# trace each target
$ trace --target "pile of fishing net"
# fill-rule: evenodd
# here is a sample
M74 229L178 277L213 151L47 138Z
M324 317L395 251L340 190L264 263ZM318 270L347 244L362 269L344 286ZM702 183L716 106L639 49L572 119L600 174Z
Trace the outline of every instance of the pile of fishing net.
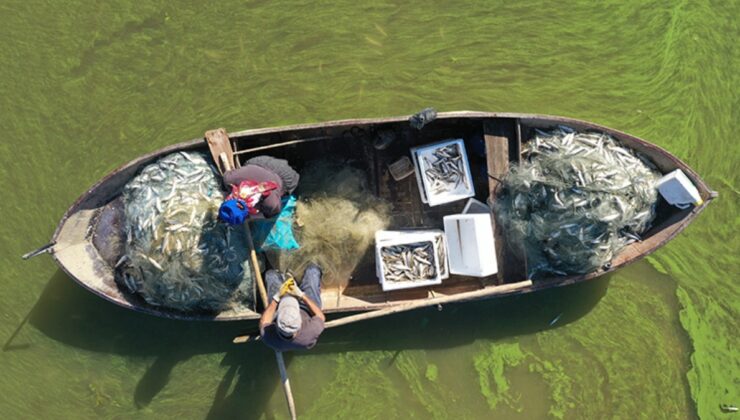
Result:
M622 146L609 135L595 132L576 132L567 127L561 126L550 132L537 131L534 138L524 146L522 164L514 166L503 182L503 188L494 204L496 219L504 228L508 240L516 244L522 244L526 253L530 278L585 273L604 266L608 267L613 256L629 243L641 240L640 235L648 229L655 216L657 197L656 183L662 175L646 157Z
M277 265L283 270L290 270L300 275L310 262L314 262L323 268L323 286L345 286L353 272L361 261L373 248L375 232L387 228L390 221L390 206L368 190L366 173L348 163L324 160L311 162L301 173L300 196L296 210L296 233L300 249L293 251L282 251L276 255L278 259Z
M239 306L252 307L254 300L253 290L254 274L249 260L244 226L232 227L218 221L218 209L224 198L220 178L210 160L200 153L179 152L166 156L147 166L123 188L126 243L125 253L118 265L118 278L129 291L138 294L150 304L183 311L216 312Z

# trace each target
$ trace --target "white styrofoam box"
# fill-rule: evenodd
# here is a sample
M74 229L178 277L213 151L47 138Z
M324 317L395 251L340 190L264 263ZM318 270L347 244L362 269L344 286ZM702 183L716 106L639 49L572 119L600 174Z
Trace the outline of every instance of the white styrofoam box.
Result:
M439 260L436 256L438 255L438 249L434 240L436 234L433 232L426 232L420 233L413 231L378 231L376 234L376 273L383 290L387 291L427 286L441 284L442 280L440 273L440 265ZM381 249L390 246L418 243L421 242L429 242L433 245L436 277L425 281L387 282L384 277L383 262L381 256Z
M376 243L399 237L399 235L418 234L426 234L432 236L422 236L422 240L426 240L430 237L434 239L440 238L441 247L437 247L437 243L435 241L435 251L438 258L438 262L440 270L440 276L442 280L449 278L449 264L447 256L447 240L443 230L437 229L411 229L407 230L387 231L377 231L375 237ZM379 258L376 258L376 276L380 279L380 273Z
M411 155L416 179L418 188L420 195L421 201L426 204L428 204L428 201L420 173L419 164L416 153L415 153L414 149L411 149Z
M455 274L483 277L496 274L498 270L493 232L493 226L490 214L482 214L467 214L447 215L443 219L445 234L447 238L449 265L450 273Z
M474 198L470 198L463 209L462 214L476 214L480 213L489 214L490 212L490 207L486 204L479 201Z
M666 201L671 204L682 209L687 208L690 204L701 205L703 201L697 189L684 173L681 169L677 169L672 172L664 176L658 181L657 188Z
M412 148L411 152L422 201L430 206L435 206L471 197L475 195L474 187L468 159L463 139L452 139L428 145ZM461 182L455 189L435 194L431 191L431 184L424 174L426 169L429 169L424 159L434 159L433 154L436 150L450 145L454 145L459 149L463 164L463 176L465 181Z

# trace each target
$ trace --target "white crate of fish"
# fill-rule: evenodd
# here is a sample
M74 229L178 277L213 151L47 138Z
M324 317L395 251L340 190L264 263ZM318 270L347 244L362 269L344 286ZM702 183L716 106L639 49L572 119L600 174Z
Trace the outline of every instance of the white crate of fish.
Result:
M472 177L463 139L454 139L410 149L415 168L422 201L430 206L435 206L471 197L475 195Z
M449 264L447 251L448 247L445 232L439 229L412 229L414 230L377 231L375 237L376 243L380 243L391 240L408 237L408 235L422 235L419 240L427 240L432 239L435 243L435 248L440 270L440 278L443 280L449 278ZM376 275L379 279L381 274L380 263L380 259L376 257Z
M442 280L439 258L438 242L434 233L417 233L393 232L392 237L385 236L385 239L381 239L384 235L379 231L380 235L376 234L376 260L379 280L383 290L387 291L434 285L440 284Z

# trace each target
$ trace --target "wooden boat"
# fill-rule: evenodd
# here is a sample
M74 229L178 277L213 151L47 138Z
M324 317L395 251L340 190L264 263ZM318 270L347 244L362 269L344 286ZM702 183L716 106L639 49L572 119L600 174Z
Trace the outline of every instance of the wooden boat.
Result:
M648 156L664 174L679 167L693 181L705 203L682 210L666 204L659 205L657 218L641 242L633 243L613 258L610 268L602 268L584 275L551 278L533 282L527 279L526 259L507 248L500 229L495 229L499 274L485 278L453 276L436 286L383 292L376 278L373 266L359 267L344 290L330 289L321 291L325 313L342 314L371 311L379 315L425 306L525 293L587 281L629 264L655 251L683 230L708 204L716 195L690 167L663 149L626 133L592 123L563 117L511 113L463 112L439 113L435 120L419 130L410 127L409 116L387 118L348 120L241 131L228 134L234 163L238 165L252 155L265 154L286 158L300 170L301 163L329 152L355 160L364 166L370 188L393 205L393 227L422 226L440 228L444 214L460 213L465 201L434 207L422 204L415 179L411 176L399 181L392 180L388 172L388 164L407 154L408 148L451 138L463 138L469 151L482 144L478 153L469 153L472 173L479 174L474 181L478 199L485 202L498 183L492 176L500 178L506 174L510 163L520 160L522 145L533 136L535 128L545 129L561 124L580 130L595 130L610 134L627 146ZM48 250L61 268L81 285L99 296L123 307L158 316L188 320L257 320L260 315L258 310L231 310L212 315L183 313L151 306L120 288L114 280L114 264L122 253L121 202L119 198L123 187L142 167L165 155L178 151L210 151L204 137L167 147L133 160L112 172L83 194L65 213L54 234ZM396 138L386 149L378 150L373 144L381 136Z

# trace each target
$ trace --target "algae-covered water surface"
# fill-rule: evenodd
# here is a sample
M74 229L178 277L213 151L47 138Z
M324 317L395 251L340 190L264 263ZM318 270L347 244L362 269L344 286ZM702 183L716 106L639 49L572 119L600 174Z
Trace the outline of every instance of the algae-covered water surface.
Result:
M699 172L720 196L686 231L648 259L588 284L525 296L423 310L328 331L313 351L286 358L301 418L727 418L719 404L740 404L740 341L736 330L740 313L738 215L740 150L735 127L740 119L740 53L738 49L740 2L622 1L350 2L223 1L217 2L51 2L7 0L0 4L0 97L1 159L0 335L5 343L0 359L0 417L13 418L288 418L273 353L260 345L232 346L231 337L243 331L239 324L186 323L154 318L121 309L88 293L63 274L46 255L23 263L18 256L47 242L65 209L102 176L137 156L222 126L232 130L349 118L410 114L430 105L440 110L511 111L563 115L597 122L642 137L671 151Z

